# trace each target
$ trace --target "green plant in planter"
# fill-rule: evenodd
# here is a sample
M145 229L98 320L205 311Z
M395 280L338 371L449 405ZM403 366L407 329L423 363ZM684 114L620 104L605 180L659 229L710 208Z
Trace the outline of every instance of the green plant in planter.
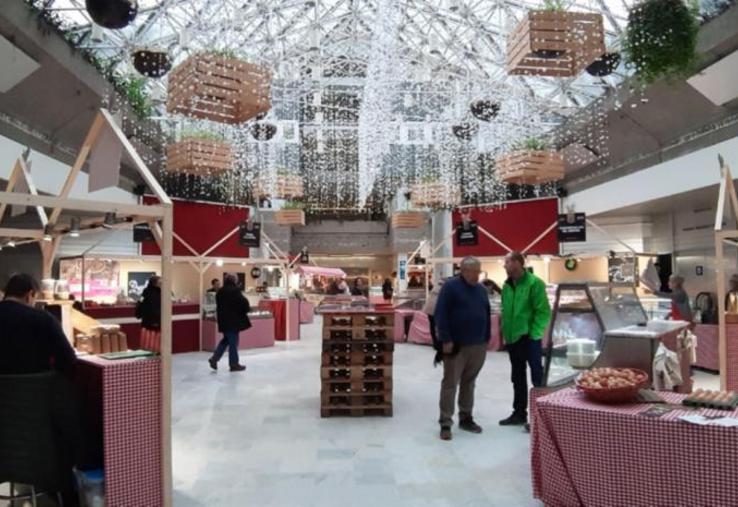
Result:
M220 57L230 59L237 59L238 57L235 51L230 49L217 49L215 50L207 51L207 53Z
M542 10L552 12L565 12L568 6L568 2L564 0L544 0L544 4Z
M623 47L628 60L635 68L636 76L646 84L651 83L660 78L673 79L689 76L694 71L698 58L695 50L699 28L698 9L694 4L688 4L683 0L645 0L630 11L627 28L623 43Z
M121 91L126 98L134 111L140 118L145 118L151 115L153 111L153 107L150 100L149 95L145 87L146 82L144 78L134 78L130 77L123 80L120 85Z
M211 141L221 142L225 141L225 137L221 134L216 132L200 129L186 129L181 132L179 136L180 140L191 138L202 140Z
M521 151L525 150L532 151L543 151L549 149L549 144L545 141L536 137L530 137L523 139L516 142L511 146L514 151Z
M287 210L301 210L305 208L305 204L301 201L293 200L288 200L282 205L282 209Z

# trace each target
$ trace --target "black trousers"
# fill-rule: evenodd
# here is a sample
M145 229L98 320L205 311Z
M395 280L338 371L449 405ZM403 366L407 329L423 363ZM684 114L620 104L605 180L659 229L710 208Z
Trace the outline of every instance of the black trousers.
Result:
M528 398L528 389L526 363L530 368L532 385L538 387L542 385L543 381L542 346L542 340L533 340L527 335L522 337L515 343L506 345L511 364L511 382L513 383L514 393L513 409L514 413L523 416L527 416Z
M437 341L437 337L435 324L435 320L433 315L428 315L429 324L431 337L432 337L432 345L435 347Z

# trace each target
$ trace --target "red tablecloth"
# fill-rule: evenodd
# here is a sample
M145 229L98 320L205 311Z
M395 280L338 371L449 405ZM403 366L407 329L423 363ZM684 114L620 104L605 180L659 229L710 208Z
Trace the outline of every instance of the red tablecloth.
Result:
M286 313L287 307L287 300L281 299L264 299L259 302L259 310L266 310L271 312L274 317L275 325L275 339L279 341L292 340L300 340L299 328L300 329L299 301L295 299L289 299L290 309L290 322L289 331L287 328L287 317Z
M536 400L533 415L531 460L534 496L550 507L589 506L606 507L667 506L671 507L720 506L738 506L738 488L735 479L738 468L738 428L699 426L675 419L688 412L681 410L673 411L659 418L648 417L640 414L650 408L649 404L610 406L591 403L573 388L567 388ZM738 419L738 411L701 410L704 415L729 415ZM685 395L661 392L661 396L672 403L679 403Z
M408 335L407 341L411 343L432 345L432 340L428 317L424 312L419 311L415 311ZM491 317L491 338L489 343L488 350L493 351L503 350L504 346L501 339L499 315L493 314Z
M719 371L719 339L718 326L709 324L699 324L695 326L694 333L697 337L696 358L695 366L715 371Z
M239 350L267 347L271 347L275 345L275 324L273 318L253 318L251 321L252 327L239 333ZM222 334L218 332L216 321L211 319L204 319L202 322L202 350L207 351L214 351L222 337Z
M315 306L313 303L306 301L300 301L299 306L299 313L300 315L299 320L300 324L308 324L313 323L314 319L314 314Z

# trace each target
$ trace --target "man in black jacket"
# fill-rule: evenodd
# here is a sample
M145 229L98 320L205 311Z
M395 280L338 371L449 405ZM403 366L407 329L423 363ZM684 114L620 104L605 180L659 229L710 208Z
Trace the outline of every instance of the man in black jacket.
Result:
M229 352L229 358L230 372L243 371L247 368L240 364L238 351L239 337L239 332L250 328L251 324L247 314L250 310L250 305L238 286L238 281L234 275L226 275L223 287L216 293L216 309L219 332L223 333L223 337L219 343L213 355L208 361L211 368L217 371L217 365L227 347Z

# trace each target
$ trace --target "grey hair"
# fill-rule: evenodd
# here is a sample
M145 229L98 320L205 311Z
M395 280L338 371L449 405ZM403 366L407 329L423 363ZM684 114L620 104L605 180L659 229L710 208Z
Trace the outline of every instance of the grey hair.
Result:
M683 284L685 280L683 276L672 274L670 278L678 287L682 287Z
M481 267L481 262L476 257L472 256L465 256L461 261L459 265L462 270L466 268L477 267Z

